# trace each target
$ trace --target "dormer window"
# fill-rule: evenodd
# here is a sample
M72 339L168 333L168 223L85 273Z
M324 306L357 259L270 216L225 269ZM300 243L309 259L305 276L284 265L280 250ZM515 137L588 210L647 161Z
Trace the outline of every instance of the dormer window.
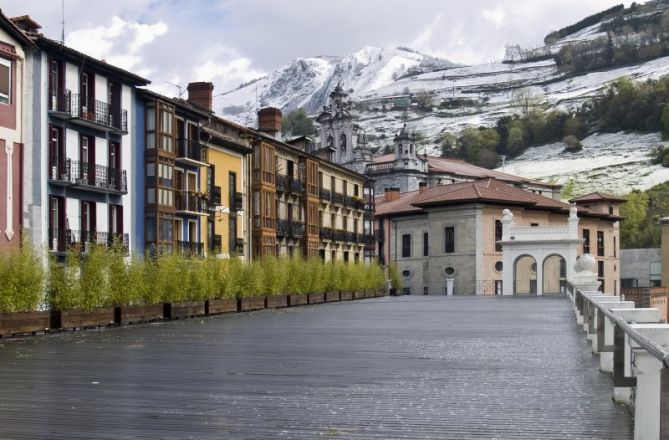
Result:
M11 61L0 57L0 103L8 105L11 104L11 69L12 65Z

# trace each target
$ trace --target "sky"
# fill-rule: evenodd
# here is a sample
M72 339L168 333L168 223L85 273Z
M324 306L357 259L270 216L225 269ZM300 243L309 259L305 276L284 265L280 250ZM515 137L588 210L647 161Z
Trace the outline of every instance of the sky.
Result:
M216 94L230 90L242 83L262 76L288 63L294 58L321 55L344 56L366 46L405 46L459 63L474 64L500 59L507 44L535 47L541 44L546 34L621 2L616 0L429 0L171 0L65 0L65 42L69 46L150 79L155 90L173 97L191 81L213 81ZM44 35L61 40L61 0L2 0L1 7L6 16L29 15L42 26Z

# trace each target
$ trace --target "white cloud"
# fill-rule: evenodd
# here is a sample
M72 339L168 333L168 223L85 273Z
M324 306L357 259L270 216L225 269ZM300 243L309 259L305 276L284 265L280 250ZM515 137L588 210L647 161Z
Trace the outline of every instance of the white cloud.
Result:
M210 81L215 82L217 87L220 92L226 91L233 88L242 83L266 75L263 71L252 67L251 59L240 57L225 63L209 60L193 69L195 78L192 80L203 81Z
M112 16L109 24L87 28L71 32L67 37L66 44L71 47L98 59L103 59L116 66L129 70L141 63L142 59L140 53L142 48L149 43L168 32L168 25L161 21L151 24L147 24L124 20L117 16Z
M484 8L482 11L482 15L488 20L494 24L498 27L505 23L506 15L505 9L501 6L498 6L494 8Z

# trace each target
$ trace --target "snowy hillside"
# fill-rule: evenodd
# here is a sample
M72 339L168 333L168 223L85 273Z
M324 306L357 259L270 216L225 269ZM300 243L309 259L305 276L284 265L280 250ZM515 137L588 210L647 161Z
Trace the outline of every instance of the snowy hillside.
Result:
M249 125L255 124L255 112L258 106L273 105L286 111L303 106L308 114L316 114L326 102L329 93L339 81L356 104L358 123L370 138L370 146L380 151L389 144L404 123L422 135L423 143L418 149L433 155L440 155L440 138L445 132L457 133L467 126L493 126L501 116L520 111L513 106L513 95L519 90L525 89L548 108L575 108L594 96L614 80L626 76L635 80L656 79L669 74L669 56L623 67L595 70L584 74L572 76L560 71L550 55L556 53L566 44L591 41L606 35L601 29L607 20L584 27L545 46L527 51L517 48L520 55L530 53L547 59L531 62L492 63L470 66L460 66L404 48L379 48L367 47L345 57L317 57L298 59L268 76L225 95L223 99L225 116ZM563 183L571 176L588 188L626 193L631 187L646 188L669 177L665 170L651 165L646 154L660 139L653 135L607 134L592 136L583 142L586 148L572 156L562 156L563 144L555 144L534 148L522 156L506 163L506 171L530 177L556 178ZM662 2L648 2L644 13L669 14L669 5ZM432 106L430 110L421 109L417 102L417 96L430 96ZM624 19L635 18L634 13L626 13Z
M254 121L258 106L270 105L278 107L286 111L301 107L311 114L315 113L321 109L330 93L339 82L346 91L351 91L354 99L360 95L392 84L396 79L413 71L421 71L455 66L449 61L435 58L407 48L387 48L365 47L350 55L342 57L326 57L322 56L296 59L288 65L263 78L225 94L223 98L223 115L243 123Z

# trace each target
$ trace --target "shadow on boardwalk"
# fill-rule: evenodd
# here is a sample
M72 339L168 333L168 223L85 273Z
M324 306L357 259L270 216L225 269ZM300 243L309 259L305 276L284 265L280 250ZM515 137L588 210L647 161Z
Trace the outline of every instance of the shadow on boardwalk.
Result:
M626 409L611 402L609 378L599 373L582 335L573 324L568 301L563 298L400 297L349 302L69 334L0 342L0 438L17 439L58 438L105 439L200 439L347 438L364 439L425 438L442 439L631 439L633 423Z

